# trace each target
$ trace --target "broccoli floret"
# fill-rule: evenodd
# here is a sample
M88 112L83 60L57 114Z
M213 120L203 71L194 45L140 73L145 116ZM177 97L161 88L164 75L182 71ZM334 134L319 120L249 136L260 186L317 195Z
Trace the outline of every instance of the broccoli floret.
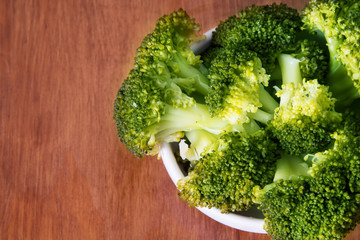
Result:
M360 77L359 38L359 5L358 1L332 0L311 0L302 12L302 17L304 24L304 28L310 31L314 31L321 32L324 36L327 42L330 56L330 65L327 78L327 85L329 85L331 91L337 99L337 104L339 109L345 108L351 104L351 102L360 97L360 85L359 81Z
M218 55L222 54L223 50L224 52L225 50L226 49L220 46L211 45L208 49L205 50L205 52L201 53L201 59L203 60L203 64L206 68L210 68L212 64L212 62Z
M306 153L313 153L321 150L327 147L331 142L331 134L339 125L341 121L341 114L334 110L335 99L332 98L326 86L318 84L317 80L312 80L303 83L302 85L296 87L291 83L284 85L278 93L281 99L280 107L276 109L273 120L270 123L270 127L280 143L283 149L290 154L299 155Z
M163 141L171 142L174 141L178 142L184 135L184 131L188 131L202 129L214 134L219 134L223 131L243 131L241 126L232 125L228 122L221 119L211 117L207 106L200 103L196 103L194 99L182 92L178 85L171 83L170 86L163 86L169 83L160 84L158 79L148 77L134 70L130 74L123 84L119 91L115 101L114 116L116 123L119 136L129 149L138 156L158 154L159 148L159 144Z
M239 13L239 17L233 16L226 21L220 24L214 33L213 43L222 46L222 51L213 59L209 70L210 90L206 100L212 115L228 120L233 123L242 123L253 119L263 124L270 125L282 146L288 153L297 155L305 153L319 151L331 143L330 135L336 128L342 116L335 111L334 106L335 100L324 85L329 67L329 53L325 45L307 32L300 29L301 21L297 12L283 4L275 5L256 6L250 7ZM274 58L270 62L274 67L271 72L265 70L269 57ZM282 88L277 94L280 100L275 96L271 87ZM279 68L282 77L277 77L273 74ZM280 41L277 37L290 40L287 42ZM275 37L271 40L267 39L266 35ZM272 30L276 25L280 30ZM275 24L271 27L267 25Z
M202 38L196 34L200 29L199 25L195 23L195 20L190 18L184 10L180 10L164 16L158 20L152 33L148 34L144 39L137 51L134 68L150 77L166 83L173 82L181 87L188 94L196 91L205 96L208 92L208 81L204 73L204 67L202 66L200 56L196 56L190 48L190 45L194 40Z
M335 100L331 95L327 86L319 84L317 80L306 80L302 77L303 71L300 65L300 59L305 56L299 53L295 54L280 54L278 58L282 73L282 88L276 93L280 98L280 106L275 111L273 120L268 124L284 150L288 153L294 155L299 155L309 153L314 153L323 149L331 143L331 139L330 134L339 126L341 119L341 114L335 111ZM309 53L306 49L305 54ZM304 72L308 73L307 68Z
M265 123L271 119L271 114L278 105L278 103L264 90L264 86L268 85L269 76L262 67L261 61L254 52L244 49L237 50L233 49L224 49L213 59L209 71L210 88L209 93L205 99L211 114L221 118L226 119L232 123L242 124L250 121L249 113L253 113L250 117ZM266 108L270 114L263 113L267 116L259 116L261 111L258 108Z
M300 16L297 10L289 7L284 4L275 4L259 6L254 5L239 12L238 16L231 16L225 21L220 23L213 34L213 43L224 47L237 49L239 48L245 48L257 52L264 66L269 74L274 69L277 55L292 46L296 41L302 24Z
M145 154L153 155L158 153L160 142L165 141L179 141L184 135L184 131L203 129L214 134L218 134L223 131L243 131L242 126L233 126L228 122L218 118L211 117L207 106L203 105L205 96L209 90L206 68L201 63L200 56L196 56L190 49L191 42L197 38L196 32L200 28L182 9L164 16L158 20L154 30L151 34L147 35L138 49L134 67L118 92L114 105L114 118L116 122L119 137L134 154L140 157Z
M360 192L360 113L354 113L356 112L346 110L344 114L343 126L342 130L334 134L335 142L334 148L343 158L350 159L346 162L348 170L351 172L351 177L349 177L349 186L352 192Z
M360 36L360 21L359 17L360 11L360 5L359 1L355 0L346 1L342 0L341 12L338 17L338 22L340 26L342 35L344 36L344 40L339 49L339 55L343 64L345 65L351 79L353 79L355 87L356 87L360 93L360 44L359 40Z
M333 135L335 141L333 148L305 157L310 160L311 166L307 172L298 173L300 175L290 178L280 178L263 188L256 187L254 190L255 202L260 203L259 207L265 215L265 228L269 235L273 235L273 239L342 239L346 236L348 232L355 228L360 219L360 195L359 174L360 168L359 133L353 134L354 125L349 126L346 122L344 129L337 132ZM360 120L349 115L347 120L354 124L353 120ZM357 121L357 130L360 125Z
M181 179L178 183L179 195L182 199L187 201L190 206L205 207L215 207L224 212L247 210L254 205L253 201L252 190L254 186L264 186L272 182L276 167L276 162L279 157L278 154L276 141L271 138L269 133L264 130L260 130L250 135L245 135L241 133L232 132L221 136L220 140L209 147L206 154L196 162L194 167L185 178Z

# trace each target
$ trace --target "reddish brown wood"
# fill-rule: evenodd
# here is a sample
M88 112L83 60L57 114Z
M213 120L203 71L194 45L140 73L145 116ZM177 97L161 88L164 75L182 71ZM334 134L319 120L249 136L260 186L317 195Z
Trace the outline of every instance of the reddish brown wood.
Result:
M239 239L266 240L267 236L238 231L222 225L210 219L178 198L177 191L167 174L161 161L154 157L136 159L119 141L112 116L113 102L117 91L132 65L135 51L144 36L151 31L157 18L181 7L199 22L204 30L214 27L217 23L252 3L264 4L271 1L209 0L196 1L192 0L137 0L131 1L119 0L64 0L60 1L44 0L0 0L0 235L0 239L194 239ZM284 2L299 9L304 6L304 1L289 0ZM360 234L357 229L347 239L358 239Z

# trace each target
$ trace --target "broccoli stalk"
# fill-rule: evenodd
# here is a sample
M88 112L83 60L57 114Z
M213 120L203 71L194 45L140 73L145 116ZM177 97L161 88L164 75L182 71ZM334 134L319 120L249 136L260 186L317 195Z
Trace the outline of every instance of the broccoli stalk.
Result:
M337 36L330 37L326 36L327 45L328 47L330 56L329 61L329 71L327 75L327 84L329 85L329 89L337 100L337 108L342 110L348 106L356 99L360 97L358 89L354 87L354 82L349 75L348 71L345 66L342 62L339 56L339 50L342 40L339 40Z
M169 63L172 67L174 71L175 72L181 77L180 79L176 78L175 79L176 84L182 87L185 89L189 86L193 86L194 89L192 89L186 93L190 94L194 90L205 96L208 94L209 90L209 82L207 78L202 71L202 68L197 68L189 64L189 63L181 54L177 54L175 53L173 57L174 61L173 63ZM188 81L183 81L183 79L185 79ZM189 82L189 81L193 81L194 82Z

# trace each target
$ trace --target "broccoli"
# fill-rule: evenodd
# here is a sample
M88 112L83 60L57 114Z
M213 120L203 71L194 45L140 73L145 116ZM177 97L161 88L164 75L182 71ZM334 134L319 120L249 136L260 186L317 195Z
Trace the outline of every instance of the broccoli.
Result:
M300 27L302 26L301 18L297 10L289 7L284 4L275 4L259 6L254 5L239 12L238 16L231 16L225 21L220 23L213 34L213 44L229 48L236 48L243 47L258 53L259 56L267 73L271 73L275 67L277 55L287 49L295 43L301 31Z
M212 60L208 75L210 83L210 87L209 94L205 97L206 103L209 107L210 113L215 116L225 119L234 124L237 123L242 124L250 121L249 113L252 113L252 118L265 122L269 121L272 116L268 114L258 116L260 112L259 107L267 108L271 113L279 104L262 88L268 85L269 77L262 65L261 60L258 58L256 53L246 49L235 50L233 49L224 49Z
M305 81L302 77L302 70L300 66L299 55L280 54L278 58L282 73L283 84L281 89L276 93L280 98L280 104L279 108L275 109L274 118L270 123L270 127L284 150L288 153L294 155L300 155L306 153L314 153L328 146L331 142L330 134L337 129L341 120L341 114L335 111L335 100L331 95L327 86L319 84L317 80L309 80Z
M350 230L354 229L360 218L360 189L359 184L360 158L359 143L360 137L359 132L360 126L359 122L360 118L351 114L347 114L343 129L340 129L333 134L334 142L333 147L313 155L307 155L308 163L304 161L294 165L293 169L300 169L300 164L308 164L309 168L305 172L306 166L301 166L302 170L295 174L290 178L280 172L279 177L272 183L263 188L259 187L254 187L255 202L259 203L259 207L265 215L265 228L269 235L273 235L273 239L341 239L345 237Z
M325 45L318 40L304 38L306 39L300 39L293 45L289 47L289 49L283 51L282 54L287 54L289 55L298 62L302 78L309 79L317 79L319 83L324 84L326 83L326 77L329 66L329 56L328 51ZM278 60L279 60L280 55L279 53Z
M206 68L210 68L212 62L220 53L221 55L224 50L225 52L225 48L221 47L222 46L210 45L210 47L208 48L200 55L203 62L203 64Z
M315 152L327 146L331 142L330 133L335 130L341 118L340 114L336 113L334 107L335 100L324 85L329 67L329 52L321 40L315 38L308 32L301 29L301 18L297 11L283 4L273 4L269 5L248 7L236 16L231 16L217 27L213 37L213 45L217 56L212 58L209 69L210 91L205 99L212 115L225 119L233 123L242 123L253 119L265 125L271 125L275 135L279 139L282 146L288 153L297 155L308 152ZM271 87L281 90L275 93ZM212 55L206 52L205 59ZM277 70L280 76L274 76Z
M114 105L114 117L120 139L124 142L129 150L139 157L145 154L153 155L158 153L161 141L179 141L184 135L184 130L189 130L205 128L216 133L230 125L219 119L211 118L206 107L202 102L209 89L205 68L201 63L200 56L196 56L190 49L190 43L200 37L195 33L201 28L181 9L171 14L165 15L157 21L155 29L145 37L141 45L137 50L134 67L126 78L117 94Z
M360 94L359 49L360 3L354 0L311 0L301 13L283 4L277 4L249 7L219 24L214 33L210 47L203 52L195 54L191 49L191 44L205 37L197 34L201 27L181 9L159 19L153 31L145 37L137 51L133 66L118 92L114 104L114 117L120 139L137 157L158 154L161 142L175 142L179 144L179 154L189 167L187 176L178 181L179 196L191 206L217 208L224 213L242 211L257 206L265 215L265 230L276 239L342 239L360 220Z
M311 0L302 12L302 19L304 23L303 29L317 33L325 38L328 46L330 57L330 65L327 78L327 84L337 100L338 109L343 109L350 105L354 100L360 97L360 67L359 28L360 24L359 19L360 6L358 1L354 0Z
M154 155L159 152L161 142L176 142L195 131L199 136L208 137L205 131L214 135L214 141L220 133L228 131L252 132L251 128L257 128L255 124L248 123L244 124L233 123L210 115L209 107L205 103L205 97L209 92L210 88L207 76L208 70L202 63L201 56L194 54L190 47L191 41L202 38L196 35L199 26L181 9L171 14L164 16L158 20L154 30L145 37L141 45L137 50L134 67L130 72L118 92L114 105L114 117L120 139L126 144L127 148L137 156ZM200 154L204 146L198 146L199 149L192 149Z
M190 206L205 207L215 207L226 213L232 211L239 211L246 210L254 205L252 191L255 186L264 186L272 182L275 172L277 159L279 159L276 142L266 130L261 130L249 135L237 132L226 133L219 138L219 141L209 146L206 152L195 164L187 176L178 182L179 195L182 199L187 201Z
M212 116L227 120L233 124L241 124L256 120L260 125L270 125L273 132L279 140L282 147L290 154L312 153L320 150L327 146L331 141L330 135L336 128L341 119L341 114L335 111L335 100L328 91L328 87L319 83L313 76L323 81L328 67L328 57L326 52L317 41L305 39L299 40L283 53L278 54L277 60L282 76L280 80L281 90L278 86L277 97L273 97L275 90L269 87L270 77L262 66L262 62L256 53L250 50L242 48L235 49L229 48L222 49L212 61L208 76L210 83L209 94L205 97L206 103Z
M153 155L158 153L161 141L165 141L170 142L174 141L178 142L184 135L186 130L188 132L194 130L203 129L214 134L218 134L224 131L243 131L241 126L231 125L230 123L218 118L211 117L207 106L203 104L195 102L195 99L185 94L177 84L167 82L161 83L158 78L153 78L133 69L123 84L118 93L115 101L114 118L115 118L119 135L130 151L138 156L147 155ZM163 86L167 84L171 86Z

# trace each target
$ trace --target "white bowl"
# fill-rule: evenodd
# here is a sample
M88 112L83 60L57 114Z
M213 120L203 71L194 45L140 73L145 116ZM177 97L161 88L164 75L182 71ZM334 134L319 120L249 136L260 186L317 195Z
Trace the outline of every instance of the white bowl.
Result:
M200 208L196 208L209 217L216 221L233 228L249 232L266 234L266 231L264 229L264 220L262 214L255 208L248 211L236 213L223 214L219 209L213 208ZM184 175L181 164L177 162L174 155L174 151L171 145L167 143L163 143L161 147L160 155L167 171L174 184L177 185L178 180L182 179ZM212 33L215 29L212 29L205 33L206 39L201 42L195 43L191 46L194 52L198 54L205 50L210 44Z

